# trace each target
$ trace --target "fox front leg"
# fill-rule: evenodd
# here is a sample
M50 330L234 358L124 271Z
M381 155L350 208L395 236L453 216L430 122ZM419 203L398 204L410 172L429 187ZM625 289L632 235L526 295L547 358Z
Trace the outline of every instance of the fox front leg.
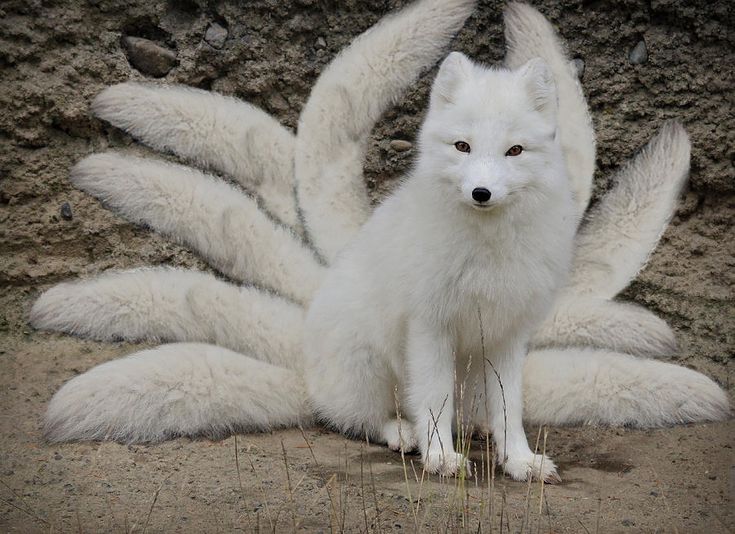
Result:
M548 483L557 483L561 481L554 463L543 454L535 454L529 447L522 423L523 400L522 395L522 371L526 350L525 344L514 343L505 348L495 351L484 364L485 380L481 382L485 390L487 413L487 423L493 436L498 464L502 466L506 474L515 480L541 479Z
M459 474L463 468L469 473L469 462L461 453L455 452L452 439L452 421L454 413L454 366L451 335L445 332L416 319L409 324L406 354L407 388L407 405L410 417L414 421L421 456L426 471L447 476Z

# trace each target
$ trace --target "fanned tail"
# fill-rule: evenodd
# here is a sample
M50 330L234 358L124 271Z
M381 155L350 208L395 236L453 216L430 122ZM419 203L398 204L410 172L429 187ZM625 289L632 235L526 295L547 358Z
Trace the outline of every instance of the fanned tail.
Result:
M300 369L301 307L250 288L235 288L208 275L174 270L153 269L105 275L91 281L55 286L40 298L31 312L34 326L104 339L206 341L234 349L194 343L169 344L95 367L68 382L50 401L44 433L50 441L109 439L125 442L153 442L180 436L220 437L236 431L254 431L312 422ZM108 88L93 103L95 113L150 145L230 175L259 196L269 213L300 232L292 189L294 167L305 221L318 251L329 263L367 217L369 209L362 181L362 161L369 132L384 110L437 58L475 6L470 0L420 0L360 36L322 74L302 115L297 139L261 110L233 99L192 89L127 83ZM572 281L552 316L535 337L536 345L588 344L647 355L667 353L674 345L673 335L663 322L638 307L607 301L623 289L644 265L671 216L689 168L689 141L681 125L669 123L617 177L613 189L593 208L579 234ZM223 273L277 290L305 305L321 281L323 268L296 235L258 209L257 202L209 175L180 166L108 154L89 157L74 168L73 181L134 221L146 224L192 246ZM526 420L533 423L626 425L642 427L724 419L731 414L727 396L714 381L688 368L604 350L568 348L530 351L524 370ZM532 7L514 2L506 10L507 65L512 67L539 55L552 67L559 91L562 140L580 213L589 200L595 153L594 136L586 103L561 41L549 23Z
M67 382L52 398L46 414L44 434L48 441L110 440L126 443L156 442L181 436L220 438L235 432L247 432L310 424L311 413L308 407L305 385L297 373L212 345L182 343L165 345L102 364Z

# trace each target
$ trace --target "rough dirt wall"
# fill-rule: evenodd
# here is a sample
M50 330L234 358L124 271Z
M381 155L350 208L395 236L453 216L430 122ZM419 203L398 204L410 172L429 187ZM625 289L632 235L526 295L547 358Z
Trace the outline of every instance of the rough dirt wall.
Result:
M14 351L20 346L27 355L42 350L49 335L32 332L26 323L28 308L39 291L58 281L111 268L164 264L203 267L203 263L187 250L128 223L102 208L96 200L72 188L67 179L69 167L87 154L111 148L147 153L127 136L88 115L89 100L104 87L124 80L152 78L133 68L120 37L129 36L149 39L174 53L164 80L236 95L265 109L291 128L319 72L338 51L387 12L407 3L401 1L339 2L308 0L233 2L100 0L95 2L12 0L0 3L0 360L11 391L6 391L2 404L16 402L11 384L26 379L31 369L50 375L37 377L28 401L33 407L22 423L36 438L43 405L62 381L90 364L82 358L78 368L57 364L53 370L22 366ZM733 293L735 223L735 10L729 1L535 1L568 42L571 55L584 63L583 84L590 103L598 138L597 194L605 190L614 171L642 146L667 118L683 121L693 142L691 184L672 223L646 269L624 296L657 311L675 327L682 343L681 360L718 380L732 391L733 353L735 349L735 300ZM395 109L388 113L374 132L366 164L366 185L378 199L410 165L414 151L396 151L389 142L414 139L432 75L428 73ZM453 47L490 64L502 59L501 2L484 0L457 39ZM80 342L70 349L88 353L99 346ZM645 62L639 44L645 41Z
M68 167L85 155L105 148L126 148L132 140L89 116L88 101L106 85L125 80L151 78L131 67L120 39L125 35L148 38L176 53L177 64L164 80L233 94L262 107L293 128L309 89L324 65L354 37L403 2L249 2L246 7L234 2L4 2L2 19L0 119L1 173L0 281L7 288L31 287L114 266L192 262L190 255L100 209L97 202L71 188L67 180ZM733 195L735 191L735 124L733 99L735 51L735 16L730 2L577 2L543 2L540 7L568 41L571 55L584 61L583 81L593 114L599 142L596 192L606 189L613 171L643 145L666 119L676 118L686 125L693 143L690 189L652 261L626 295L664 315L680 332L686 355L725 364L732 356L735 339L733 304ZM413 151L395 152L388 144L393 139L413 140L425 103L430 74L375 129L366 167L367 184L379 197L410 164ZM501 2L483 2L453 46L475 58L494 63L503 57ZM22 309L14 306L2 327L11 332L23 327ZM640 41L645 41L647 61L634 65L629 55ZM716 365L707 368L723 379ZM72 215L60 213L66 202Z

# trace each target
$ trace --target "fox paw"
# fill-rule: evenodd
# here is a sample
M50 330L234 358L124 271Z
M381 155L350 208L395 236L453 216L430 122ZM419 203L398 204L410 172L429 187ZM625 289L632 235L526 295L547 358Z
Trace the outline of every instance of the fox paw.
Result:
M514 480L521 481L526 481L530 475L535 480L539 480L543 479L545 483L552 484L557 484L561 482L561 479L557 472L557 468L553 461L544 455L529 453L530 454L510 457L507 459L503 467L505 473Z
M383 438L389 448L394 451L400 451L407 453L417 450L418 442L412 424L405 420L394 419L383 425Z
M436 474L443 476L453 476L458 475L464 470L466 477L472 476L472 464L470 460L461 453L453 452L445 453L441 451L430 451L425 456L423 460L424 469L429 473Z

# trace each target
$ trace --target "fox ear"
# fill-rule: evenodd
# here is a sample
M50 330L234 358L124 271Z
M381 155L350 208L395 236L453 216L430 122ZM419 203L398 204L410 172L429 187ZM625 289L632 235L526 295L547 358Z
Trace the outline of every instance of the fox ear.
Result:
M556 85L551 70L544 60L540 58L533 58L519 68L519 74L523 82L534 109L541 113L551 121L556 121L557 106L557 100Z
M472 61L460 52L451 52L444 60L441 65L432 87L431 96L432 103L442 104L453 103L457 89L463 81L468 78L472 67Z

